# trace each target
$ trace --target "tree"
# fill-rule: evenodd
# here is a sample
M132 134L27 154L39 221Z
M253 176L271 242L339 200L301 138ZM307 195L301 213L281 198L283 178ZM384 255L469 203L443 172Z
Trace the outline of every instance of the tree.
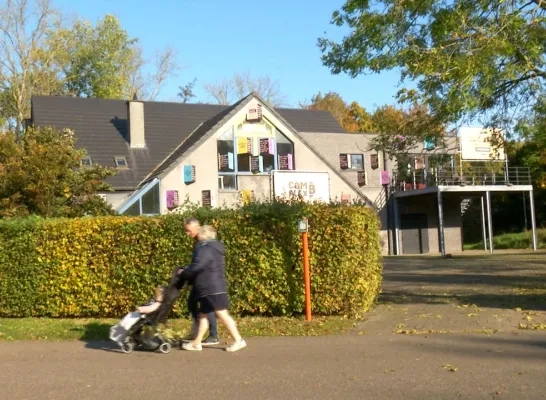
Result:
M314 110L329 111L341 125L347 109L347 104L339 94L335 92L327 92L324 96L320 91L318 93L312 96L309 104L300 103L300 107L306 109L310 110Z
M94 26L84 20L77 20L70 24L62 24L62 14L51 6L50 0L10 0L0 5L0 121L18 132L22 131L25 119L30 117L30 99L32 95L67 95L129 99L136 93L138 98L148 100L155 99L168 78L176 72L175 53L169 48L156 54L154 71L146 74L151 62L145 59L136 39L130 37L114 16L107 15Z
M22 216L31 214L47 217L72 217L88 215L103 215L112 213L111 207L102 199L96 195L97 191L111 190L104 180L115 174L115 169L99 166L81 167L81 159L86 154L85 150L75 149L73 133L69 130L59 131L49 128L44 129L27 129L23 133L7 132L0 135L0 217Z
M120 25L119 21L113 15L107 15L93 27L89 21L84 20L76 21L73 27L56 33L54 40L62 40L65 53L59 57L58 61L62 68L65 78L65 86L68 94L79 97L117 98L128 98L131 94L127 92L132 89L131 77L134 73L134 64L136 39L130 38L128 34Z
M182 103L189 103L192 99L196 97L193 90L197 80L195 77L192 81L183 86L179 86L179 92L177 95L180 99Z
M0 117L11 127L18 131L22 129L24 119L29 116L30 97L38 87L40 92L56 92L59 88L59 83L56 77L56 71L52 65L59 52L55 42L50 41L51 32L58 30L62 24L59 12L52 7L49 0L34 0L31 5L28 0L10 0L0 5Z
M255 93L272 107L278 107L283 105L285 101L285 97L281 92L277 81L273 81L269 76L260 76L254 77L248 72L240 74L236 74L230 79L226 79L213 83L204 84L205 91L219 104L226 105L230 105L244 97L250 93Z
M134 57L132 61L133 65L132 69L130 92L137 95L137 98L150 101L156 100L167 81L171 78L175 76L180 68L176 61L176 53L172 48L168 47L161 51L156 52L152 60L146 59L143 55L141 47L135 46L134 51ZM151 64L151 72L147 73L145 72Z
M155 74L145 74L145 70L149 61L145 60L137 39L130 37L115 16L107 14L103 19L99 20L95 26L85 20L76 21L72 27L56 33L52 40L62 42L64 53L58 57L58 62L63 71L65 88L68 94L80 97L89 97L119 99L127 99L136 94L139 99L154 100L157 96L166 80L170 77L177 67L174 61L175 53L170 47L155 56Z
M334 12L331 23L351 29L350 33L338 43L323 37L317 42L323 53L322 61L334 74L347 73L352 77L368 73L377 73L393 69L401 69L401 79L415 81L417 89L403 89L397 94L401 102L419 103L428 106L437 123L454 124L481 117L486 125L512 128L514 116L532 106L543 92L543 84L546 77L546 60L544 56L544 39L546 32L546 3L542 1L520 1L456 0L452 1L384 0L375 2L356 0L347 0L340 10Z
M343 117L342 124L346 130L350 132L373 133L377 133L376 127L373 122L372 115L362 107L358 103L353 101L347 108Z
M300 103L300 107L311 110L316 110L329 111L336 119L341 126L348 132L362 132L373 133L374 129L371 123L371 115L356 102L352 102L349 106L337 92L329 92L324 95L320 92L313 95L309 104Z

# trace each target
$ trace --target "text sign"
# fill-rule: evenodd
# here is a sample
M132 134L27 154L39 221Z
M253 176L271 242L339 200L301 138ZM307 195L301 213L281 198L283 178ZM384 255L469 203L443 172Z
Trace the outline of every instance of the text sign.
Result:
M274 193L275 197L294 198L300 197L305 201L311 202L315 201L330 202L329 176L327 172L283 172L275 171L273 174L273 179Z
M461 155L463 160L489 161L494 160L500 161L505 160L505 152L503 140L503 132L500 130L486 129L479 127L462 127L459 131L459 135Z

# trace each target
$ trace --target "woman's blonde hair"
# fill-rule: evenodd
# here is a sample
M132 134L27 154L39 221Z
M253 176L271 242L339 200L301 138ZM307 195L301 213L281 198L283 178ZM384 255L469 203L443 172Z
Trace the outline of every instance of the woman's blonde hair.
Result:
M198 234L197 237L199 240L207 240L216 239L217 235L216 231L212 226L208 225L204 225L202 226L201 226Z
M155 301L159 302L163 302L165 288L162 286L160 286L156 288L154 297Z

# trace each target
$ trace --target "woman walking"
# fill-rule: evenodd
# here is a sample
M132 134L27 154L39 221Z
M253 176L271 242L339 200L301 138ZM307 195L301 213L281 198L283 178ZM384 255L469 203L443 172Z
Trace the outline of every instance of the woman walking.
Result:
M247 344L238 331L235 322L228 312L229 302L225 272L225 252L224 245L216 239L216 232L212 226L205 225L200 228L191 264L181 272L183 278L193 283L199 309L198 320L198 331L193 341L183 343L182 349L192 351L202 351L202 346L201 342L209 327L208 314L214 312L216 316L224 325L235 341L225 350L229 352L235 352L245 348Z

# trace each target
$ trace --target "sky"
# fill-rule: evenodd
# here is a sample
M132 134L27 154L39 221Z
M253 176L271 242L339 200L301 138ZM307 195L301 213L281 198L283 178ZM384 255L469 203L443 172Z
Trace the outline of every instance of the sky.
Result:
M68 14L76 15L94 22L108 13L116 15L130 36L138 38L147 56L153 56L154 52L170 45L177 53L177 62L182 67L178 74L167 82L158 99L164 101L175 101L179 87L197 78L195 92L199 101L213 102L203 89L203 84L218 82L237 73L249 72L254 76L268 76L277 82L286 99L285 107L297 107L318 92L338 92L347 102L356 101L370 111L383 104L394 104L399 76L396 72L391 72L352 79L346 75L333 75L321 62L317 39L324 36L336 40L341 39L348 30L330 25L331 14L343 4L343 0L286 0L264 1L232 0L158 0L154 1L130 0L54 0L54 4Z

